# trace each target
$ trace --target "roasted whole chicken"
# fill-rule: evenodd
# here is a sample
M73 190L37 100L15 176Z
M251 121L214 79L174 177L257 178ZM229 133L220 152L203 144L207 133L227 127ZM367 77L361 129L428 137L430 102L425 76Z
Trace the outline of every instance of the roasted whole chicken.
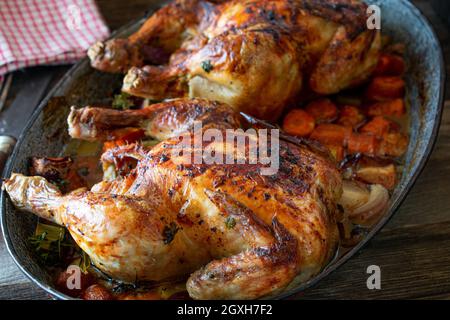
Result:
M115 39L94 45L89 51L92 66L105 72L126 73L122 90L133 95L158 100L180 97L199 97L228 103L235 108L261 119L276 120L282 113L284 108L312 93L323 95L336 93L342 90L359 84L368 78L377 65L381 44L380 31L367 29L367 6L358 0L236 0L222 1L176 0L158 11L147 20L140 30L126 39Z
M64 194L43 177L14 174L3 185L14 204L19 208L66 227L79 246L88 254L97 268L115 279L130 283L137 281L160 281L186 276L189 295L196 299L248 299L272 296L290 285L305 281L320 272L335 254L339 239L336 221L338 215L337 204L342 192L341 176L335 165L320 148L307 142L296 144L281 140L279 151L279 171L271 175L261 175L262 164L206 164L190 164L189 157L201 148L211 148L226 155L233 154L245 162L249 154L224 141L203 141L200 146L193 144L182 152L173 152L184 141L191 141L194 135L195 120L202 120L204 134L210 128L221 132L242 127L244 122L233 108L222 103L199 99L176 99L137 110L120 111L111 109L89 107L72 110L69 119L70 135L74 138L92 140L104 140L116 130L132 127L145 129L146 135L163 141L150 149L138 144L129 144L106 151L101 158L104 168L113 167L115 173L89 190L83 188ZM251 140L256 136L235 130L237 136L242 135Z

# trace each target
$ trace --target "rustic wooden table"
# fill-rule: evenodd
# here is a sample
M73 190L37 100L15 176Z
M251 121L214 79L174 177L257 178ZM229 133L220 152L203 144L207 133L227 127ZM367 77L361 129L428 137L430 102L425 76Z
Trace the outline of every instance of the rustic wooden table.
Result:
M450 90L447 90L447 99L438 140L432 156L420 178L398 212L385 228L356 256L334 273L314 287L293 298L328 299L450 299L450 197L448 193L450 189ZM32 283L19 271L6 251L5 245L0 239L0 299L49 299L49 295ZM128 22L141 16L152 6L152 0L133 0L132 2L116 0L97 0L100 8L109 26L113 30ZM427 0L414 1L433 23L444 46L445 55L448 59L447 70L450 70L450 30L439 20ZM378 265L381 269L381 290L368 290L366 286L367 275L366 270L369 265ZM18 95L27 93L21 91L21 83L27 80L27 74L38 70L33 69L23 72L16 72L12 89L7 104L11 103ZM53 67L44 69L53 73L56 80L68 67Z

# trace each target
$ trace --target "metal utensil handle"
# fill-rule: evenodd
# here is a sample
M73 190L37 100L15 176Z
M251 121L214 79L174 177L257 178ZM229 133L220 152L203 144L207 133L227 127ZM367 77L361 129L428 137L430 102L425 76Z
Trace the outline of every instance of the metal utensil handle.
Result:
M14 137L3 135L5 136L0 136L0 172L3 172L6 163L16 143L16 139Z

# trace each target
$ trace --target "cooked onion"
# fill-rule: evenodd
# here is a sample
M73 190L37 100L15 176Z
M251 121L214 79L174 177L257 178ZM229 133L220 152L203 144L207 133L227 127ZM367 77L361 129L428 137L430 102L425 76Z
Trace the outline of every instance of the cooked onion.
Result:
M339 202L339 203L343 208L348 218L352 223L364 226L371 226L384 212L387 207L389 200L389 194L386 188L381 185L371 185L369 190L363 185L353 181L344 181L343 186L343 194Z
M376 222L380 216L384 213L388 205L389 201L389 194L386 188L381 185L371 185L370 189L371 189L370 195L368 201L363 205L352 212L349 212L349 218L353 223L365 226L369 226Z
M370 195L370 191L363 185L359 183L352 181L344 180L343 185L343 193L339 202L339 204L343 207L345 212L352 212L359 208L368 202Z

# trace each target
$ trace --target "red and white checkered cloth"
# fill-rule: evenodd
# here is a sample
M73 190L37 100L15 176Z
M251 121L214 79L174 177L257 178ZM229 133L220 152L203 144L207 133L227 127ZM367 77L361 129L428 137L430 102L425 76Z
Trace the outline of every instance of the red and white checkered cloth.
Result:
M73 63L85 55L89 46L98 40L103 40L109 35L109 31L100 14L94 0L0 0L0 83L2 75L17 69L30 66L41 65Z

